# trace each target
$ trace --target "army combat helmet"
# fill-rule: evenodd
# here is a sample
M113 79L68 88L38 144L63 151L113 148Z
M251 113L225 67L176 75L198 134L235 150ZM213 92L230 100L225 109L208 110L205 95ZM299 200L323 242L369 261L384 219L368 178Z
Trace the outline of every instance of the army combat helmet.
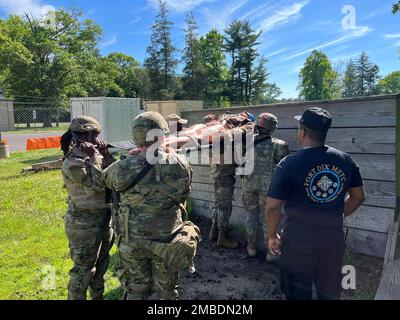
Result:
M140 114L133 120L132 129L133 137L133 141L136 145L141 146L150 145L157 141L157 135L165 136L169 134L169 129L168 124L164 118L160 113L153 111L149 111ZM153 129L158 129L159 133L155 132L156 137L155 135L154 139L147 141L146 137L148 132Z
M274 133L277 127L278 121L277 117L274 115L270 113L263 113L261 114L260 114L256 121L256 126L257 128L261 133L270 134Z
M73 119L70 124L68 130L74 132L86 133L94 131L95 132L100 133L101 131L101 126L99 122L95 119L91 117L82 115L84 116L80 116Z

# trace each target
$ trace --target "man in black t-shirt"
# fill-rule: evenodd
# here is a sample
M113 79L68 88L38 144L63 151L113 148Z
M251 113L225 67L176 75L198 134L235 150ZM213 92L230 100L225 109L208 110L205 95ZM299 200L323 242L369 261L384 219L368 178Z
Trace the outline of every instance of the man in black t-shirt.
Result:
M273 255L281 255L280 260L281 288L287 299L303 300L312 298L312 286L314 282L319 299L340 299L342 273L341 275L342 262L345 248L343 228L343 218L353 213L365 199L363 184L358 167L348 154L325 145L326 135L331 125L332 119L328 111L318 108L309 108L300 116L295 117L299 122L299 127L297 135L298 140L303 149L283 159L277 166L269 189L266 207L266 217L268 229L268 248ZM286 211L286 222L281 238L277 236L277 228L283 204Z

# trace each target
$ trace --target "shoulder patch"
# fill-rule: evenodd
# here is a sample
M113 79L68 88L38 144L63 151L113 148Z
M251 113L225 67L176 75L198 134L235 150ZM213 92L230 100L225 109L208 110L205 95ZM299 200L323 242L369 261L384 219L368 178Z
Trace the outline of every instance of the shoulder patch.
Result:
M68 161L68 167L73 168L77 168L86 167L86 163L85 159L79 158L75 158Z

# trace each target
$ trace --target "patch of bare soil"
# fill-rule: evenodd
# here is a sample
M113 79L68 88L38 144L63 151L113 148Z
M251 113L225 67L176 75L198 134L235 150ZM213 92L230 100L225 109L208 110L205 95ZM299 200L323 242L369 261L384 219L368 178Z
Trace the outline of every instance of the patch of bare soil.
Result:
M187 271L182 272L180 283L180 293L181 299L190 300L280 300L285 298L280 290L279 279L279 266L255 259L242 259L245 255L245 241L243 236L237 234L232 236L235 240L241 242L241 248L234 250L227 250L218 248L215 243L207 239L211 225L211 220L201 216L194 216L191 220L201 228L203 239L199 246L197 256L195 260L196 271L193 275ZM352 253L350 257L346 257L346 264L352 263L355 267L357 274L357 289L344 291L341 299L372 299L379 284L383 263L382 259L359 255Z

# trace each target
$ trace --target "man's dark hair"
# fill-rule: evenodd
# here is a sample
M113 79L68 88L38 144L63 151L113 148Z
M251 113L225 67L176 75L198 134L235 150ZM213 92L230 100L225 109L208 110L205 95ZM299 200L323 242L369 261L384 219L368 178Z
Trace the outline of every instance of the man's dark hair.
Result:
M319 143L324 144L326 140L327 134L327 132L321 132L310 129L305 126L301 124L300 123L300 127L305 131L307 136L312 140Z

